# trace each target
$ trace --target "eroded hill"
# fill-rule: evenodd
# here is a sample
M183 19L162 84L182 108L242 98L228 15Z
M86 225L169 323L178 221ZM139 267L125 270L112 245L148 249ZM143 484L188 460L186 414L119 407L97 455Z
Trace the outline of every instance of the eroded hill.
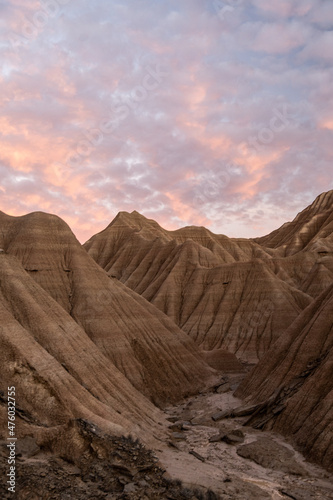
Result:
M267 237L255 240L231 239L222 235L216 235L201 227L189 227L175 231L166 231L154 221L147 219L136 212L131 213L121 212L104 231L94 236L84 245L87 251L107 273L141 295L165 313L204 350L223 349L233 352L244 361L257 362L306 307L333 282L333 270L332 209L333 191L321 196L292 222L287 224Z
M22 278L28 276L55 301L59 304L63 317L75 322L98 349L137 389L157 403L162 403L170 399L179 398L190 392L195 392L212 373L201 357L194 343L171 320L142 298L116 280L110 279L104 271L89 257L66 224L58 217L41 213L35 213L17 218L1 215L2 235L0 245L6 253L1 255L3 265L12 256L20 262L24 271ZM24 289L25 285L20 285L21 297L16 305L21 323L26 320L27 308L23 308L23 301L26 296ZM32 318L39 312L32 308L30 312ZM3 284L12 282L8 278ZM32 291L26 294L33 295Z
M248 424L287 435L311 459L329 469L333 467L332 433L333 429L332 345L333 341L333 262L332 213L333 191L320 196L294 220L266 237L254 240L234 239L212 233L204 228L191 227L169 232L137 213L120 213L106 229L92 238L82 247L66 224L58 217L38 212L21 217L13 217L0 213L0 355L1 376L0 415L2 429L6 428L6 387L17 386L17 431L19 436L33 436L41 452L69 454L91 446L78 438L74 422L84 422L108 436L134 435L153 448L168 440L167 422L159 407L197 393L217 378L212 366L222 371L242 371L244 367L235 359L257 364L236 392L254 410L249 412Z

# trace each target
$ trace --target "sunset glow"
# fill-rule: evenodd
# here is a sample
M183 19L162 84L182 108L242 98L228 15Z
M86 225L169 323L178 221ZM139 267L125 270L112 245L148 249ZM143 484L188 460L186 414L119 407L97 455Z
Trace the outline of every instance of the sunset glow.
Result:
M137 211L170 229L186 225L205 225L211 230L231 236L258 236L269 232L293 217L321 192L332 188L333 101L332 92L333 70L333 3L329 0L296 0L271 3L260 0L223 2L230 7L222 16L214 1L186 0L93 2L65 0L23 2L19 0L1 2L0 151L0 210L13 216L39 210L55 213L64 219L82 242L105 227L121 210Z

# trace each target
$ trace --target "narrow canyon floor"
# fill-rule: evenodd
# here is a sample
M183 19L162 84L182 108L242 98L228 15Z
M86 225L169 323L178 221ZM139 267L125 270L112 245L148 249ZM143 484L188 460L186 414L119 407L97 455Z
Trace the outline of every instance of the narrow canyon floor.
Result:
M296 500L333 499L333 477L325 470L308 462L279 434L257 430L243 425L248 417L228 418L215 421L211 418L220 412L234 409L242 405L242 401L234 397L233 393L243 375L231 375L223 377L220 388L208 391L189 398L181 404L164 409L170 424L170 438L168 450L159 450L157 455L166 470L173 478L177 477L187 486L199 485L212 490L222 499L248 500L253 499L270 499L274 500L291 498Z
M242 401L234 397L233 393L244 374L234 374L221 377L220 383L206 391L188 398L177 405L165 408L164 413L169 423L168 437L152 450L147 449L136 438L107 436L88 421L78 419L73 422L71 433L72 441L80 452L75 454L73 447L60 442L58 454L44 446L40 448L32 437L23 438L18 446L16 500L156 500L160 499L175 500L289 500L320 500L333 499L333 477L325 470L308 462L280 435L270 432L260 431L243 425L247 417L217 419L221 413L242 406ZM0 442L1 459L0 474L5 477L6 442ZM0 493L3 500L12 499L13 495L4 489Z

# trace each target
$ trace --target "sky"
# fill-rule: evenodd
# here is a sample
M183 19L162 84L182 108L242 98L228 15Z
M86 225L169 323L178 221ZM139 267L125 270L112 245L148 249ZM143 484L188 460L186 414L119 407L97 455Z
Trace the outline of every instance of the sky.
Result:
M54 213L66 221L81 242L105 228L119 211L137 211L157 221L168 230L188 225L203 225L215 232L234 237L254 237L266 234L293 218L319 194L332 188L333 124L333 0L281 0L275 3L264 0L99 0L94 2L86 0L0 0L0 211L17 216L36 211Z

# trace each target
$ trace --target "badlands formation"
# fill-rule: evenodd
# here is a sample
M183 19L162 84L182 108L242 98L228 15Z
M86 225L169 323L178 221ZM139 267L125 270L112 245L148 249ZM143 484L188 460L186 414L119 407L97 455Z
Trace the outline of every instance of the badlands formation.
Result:
M81 246L65 222L55 216L39 212L14 218L0 212L0 283L1 457L6 457L7 421L7 387L16 387L17 499L160 498L220 498L227 499L276 498L333 498L329 485L333 460L333 191L323 194L293 220L267 236L255 239L232 239L198 226L168 231L138 213L120 212L107 228ZM274 453L280 454L287 470L267 460ZM12 498L2 482L1 498ZM5 477L4 459L0 476Z

